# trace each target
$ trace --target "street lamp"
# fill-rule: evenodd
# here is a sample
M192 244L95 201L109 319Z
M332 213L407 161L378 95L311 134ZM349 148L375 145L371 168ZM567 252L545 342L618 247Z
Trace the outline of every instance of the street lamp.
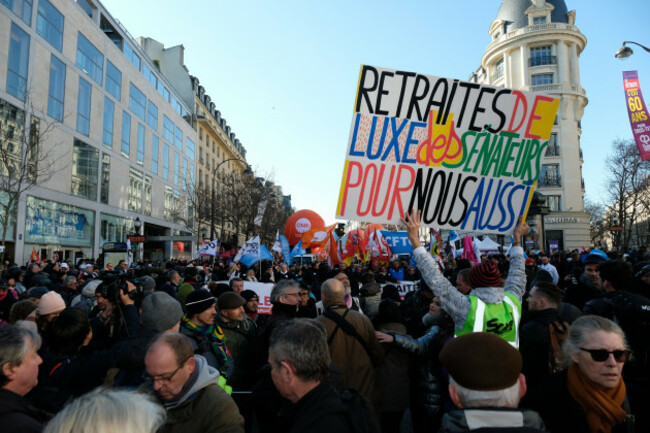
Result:
M630 57L633 53L633 50L629 47L625 45L627 44L634 44L640 47L646 51L646 52L650 53L650 48L636 42L630 41L627 41L623 42L622 47L616 52L615 57L619 59L622 59Z
M213 172L212 186L211 199L211 240L214 240L215 234L215 202L216 198L215 191L215 181L219 168L227 162L234 161L238 161L244 164L246 168L243 173L248 174L252 173L252 170L249 164L245 161L241 159L237 158L229 158L219 163L215 168ZM223 238L223 226L220 233Z
M136 241L136 242L137 261L142 259L141 254L140 243L142 242L139 242L140 236L140 229L142 225L142 223L139 217L136 217L133 224L134 226L135 231L134 235L138 241Z

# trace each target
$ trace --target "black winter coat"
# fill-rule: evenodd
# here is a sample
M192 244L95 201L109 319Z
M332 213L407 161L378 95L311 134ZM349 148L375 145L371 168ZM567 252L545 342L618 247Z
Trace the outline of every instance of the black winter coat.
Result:
M50 419L52 415L33 406L23 397L8 390L4 389L0 389L0 430L4 433L37 433L42 431L46 422Z

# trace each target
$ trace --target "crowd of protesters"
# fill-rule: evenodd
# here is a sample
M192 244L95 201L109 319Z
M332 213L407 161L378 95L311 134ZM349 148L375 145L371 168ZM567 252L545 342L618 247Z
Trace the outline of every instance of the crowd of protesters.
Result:
M415 212L404 217L416 260L329 266L324 263L295 264L264 262L249 269L236 263L209 265L198 261L141 262L129 267L123 260L110 271L100 261L88 260L70 263L56 259L21 267L5 263L0 284L0 431L9 432L127 431L132 432L400 432L405 425L414 432L457 431L650 432L647 410L650 403L650 262L643 251L625 256L598 250L525 255L519 239L529 230L525 224L518 225L510 253L483 256L478 264L450 257L443 268L418 241L419 217ZM270 315L258 312L259 295L246 284L272 283ZM414 281L416 289L404 294L401 281Z

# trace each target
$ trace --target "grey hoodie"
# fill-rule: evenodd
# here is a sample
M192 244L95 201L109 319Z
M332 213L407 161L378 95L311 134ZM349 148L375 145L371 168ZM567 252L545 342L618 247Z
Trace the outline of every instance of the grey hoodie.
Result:
M183 390L181 395L176 397L173 401L165 402L165 408L168 410L173 409L180 406L191 398L195 396L198 391L213 383L218 385L219 372L214 367L209 366L205 358L200 355L194 355L196 366L194 371L198 372L195 382L186 390Z

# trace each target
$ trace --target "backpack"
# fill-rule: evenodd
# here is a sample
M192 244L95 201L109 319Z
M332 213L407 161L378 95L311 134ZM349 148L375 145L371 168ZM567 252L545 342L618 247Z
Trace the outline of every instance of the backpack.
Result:
M355 390L351 389L336 390L338 394L348 411L349 418L355 433L381 433L381 428L379 422L376 416L372 405L365 397Z

